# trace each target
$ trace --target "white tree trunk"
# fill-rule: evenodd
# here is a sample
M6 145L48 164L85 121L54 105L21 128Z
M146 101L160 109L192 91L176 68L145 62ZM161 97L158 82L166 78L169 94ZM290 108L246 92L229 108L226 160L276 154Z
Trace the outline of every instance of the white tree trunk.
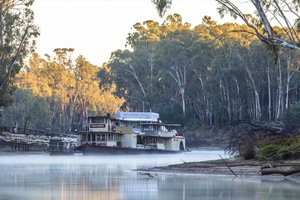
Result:
M255 120L260 120L261 116L261 112L260 101L259 94L255 84L255 82L252 76L248 67L246 67L246 70L251 81L253 88L255 96L255 102L254 106L255 106L254 110Z
M277 60L278 66L278 95L277 99L276 114L276 120L280 120L281 118L282 111L283 99L283 88L282 77L282 73L281 62L279 58L278 57L278 62Z
M285 104L285 109L288 110L289 106L289 95L290 85L290 81L294 74L294 70L298 70L298 66L297 69L293 69L291 62L291 58L290 54L287 54L286 58L287 62L287 74L286 89L286 93L285 91L286 95Z
M173 66L171 67L172 71L168 71L168 72L175 81L179 89L179 92L181 96L181 103L183 115L185 116L186 110L185 95L186 77L186 70L187 66L185 65L181 66Z
M271 108L272 104L271 89L271 83L270 74L270 70L269 65L266 70L267 74L268 84L268 118L270 122L272 119L272 106Z

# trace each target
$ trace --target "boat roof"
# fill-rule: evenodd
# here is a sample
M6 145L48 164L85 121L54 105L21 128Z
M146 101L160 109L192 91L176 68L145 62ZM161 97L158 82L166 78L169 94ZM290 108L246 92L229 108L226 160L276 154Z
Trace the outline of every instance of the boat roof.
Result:
M161 126L174 127L178 127L182 125L180 124L168 124L162 123L159 119L159 115L158 113L150 112L117 112L114 118L109 115L97 116L90 116L87 118L110 118L113 120L125 121L132 122L141 122L138 124L145 125Z
M159 121L159 115L158 113L150 112L116 112L115 115L115 119L123 120L128 121L150 121L154 122L155 121Z
M180 124L172 124L158 123L138 123L141 125L147 125L156 126L160 126L175 127L179 127L182 125Z

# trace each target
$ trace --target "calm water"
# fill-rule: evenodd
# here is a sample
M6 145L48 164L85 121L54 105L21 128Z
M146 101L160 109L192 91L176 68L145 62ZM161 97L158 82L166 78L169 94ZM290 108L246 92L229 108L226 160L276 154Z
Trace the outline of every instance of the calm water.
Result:
M231 176L184 175L167 173L158 173L156 177L152 178L142 175L133 169L165 165L186 162L205 160L219 159L219 154L225 157L222 151L194 151L189 153L172 155L106 156L95 156L91 157L85 156L51 157L44 155L20 155L0 156L0 200L7 200L98 200L153 200L157 199L168 200L174 200L179 199L186 200L207 199L205 200L226 199L258 199L268 199L272 200L281 199L300 199L300 183L296 180L285 180L281 177L262 179L258 177L250 178L235 178Z

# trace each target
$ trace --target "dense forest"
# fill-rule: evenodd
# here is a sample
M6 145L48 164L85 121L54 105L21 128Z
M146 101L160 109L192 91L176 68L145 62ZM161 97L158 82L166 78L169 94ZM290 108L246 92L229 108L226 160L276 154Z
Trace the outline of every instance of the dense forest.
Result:
M55 57L33 54L26 65L14 79L15 85L18 89L13 93L14 104L4 109L3 121L6 126L22 126L27 118L30 127L40 129L49 129L55 131L66 131L72 128L81 128L85 126L85 119L86 115L113 113L120 110L160 112L163 121L180 123L186 126L228 126L242 120L251 121L271 121L298 122L299 98L299 51L268 46L258 40L247 26L234 23L219 24L209 17L204 17L201 24L193 27L187 22L183 22L180 14L174 14L166 17L165 21L161 24L152 20L136 23L133 27L133 32L129 33L126 44L128 49L113 52L109 61L100 67L93 65L81 55L74 60L72 53L75 49L67 48L54 49ZM277 28L275 32L284 34L284 29Z
M74 48L58 48L54 50L55 56L33 54L34 40L39 34L38 28L33 25L32 11L19 9L20 13L26 13L26 16L16 17L18 13L9 12L10 8L7 4L7 9L3 9L1 14L7 18L1 18L3 27L18 27L17 35L3 29L1 47L12 54L2 53L1 65L9 66L4 70L9 70L9 78L1 77L1 94L0 103L2 111L1 124L10 128L15 126L23 127L26 121L28 127L39 129L66 132L85 127L86 116L113 113L120 110L127 111L151 111L160 113L161 119L165 122L179 123L187 127L224 127L233 125L241 121L274 121L282 123L298 123L300 114L299 61L299 51L261 42L261 38L257 37L257 31L263 32L264 28L256 17L247 14L247 19L258 25L254 28L246 24L228 23L220 24L206 15L200 24L193 27L188 22L184 22L179 14L167 15L163 23L150 20L135 23L126 40L126 49L120 49L111 53L111 58L101 66L96 66L91 63L83 56L73 57ZM271 30L282 38L288 38L287 29L277 26ZM27 0L25 6L30 6L34 0ZM294 33L299 39L299 32ZM24 43L15 42L20 40Z

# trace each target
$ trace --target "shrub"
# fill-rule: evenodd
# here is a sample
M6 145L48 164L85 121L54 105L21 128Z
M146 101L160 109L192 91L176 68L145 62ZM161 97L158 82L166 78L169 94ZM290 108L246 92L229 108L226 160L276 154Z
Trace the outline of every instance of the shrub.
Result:
M262 148L260 151L259 156L259 160L272 159L276 157L277 156L277 152L281 149L281 147L275 144L268 144L263 147Z

